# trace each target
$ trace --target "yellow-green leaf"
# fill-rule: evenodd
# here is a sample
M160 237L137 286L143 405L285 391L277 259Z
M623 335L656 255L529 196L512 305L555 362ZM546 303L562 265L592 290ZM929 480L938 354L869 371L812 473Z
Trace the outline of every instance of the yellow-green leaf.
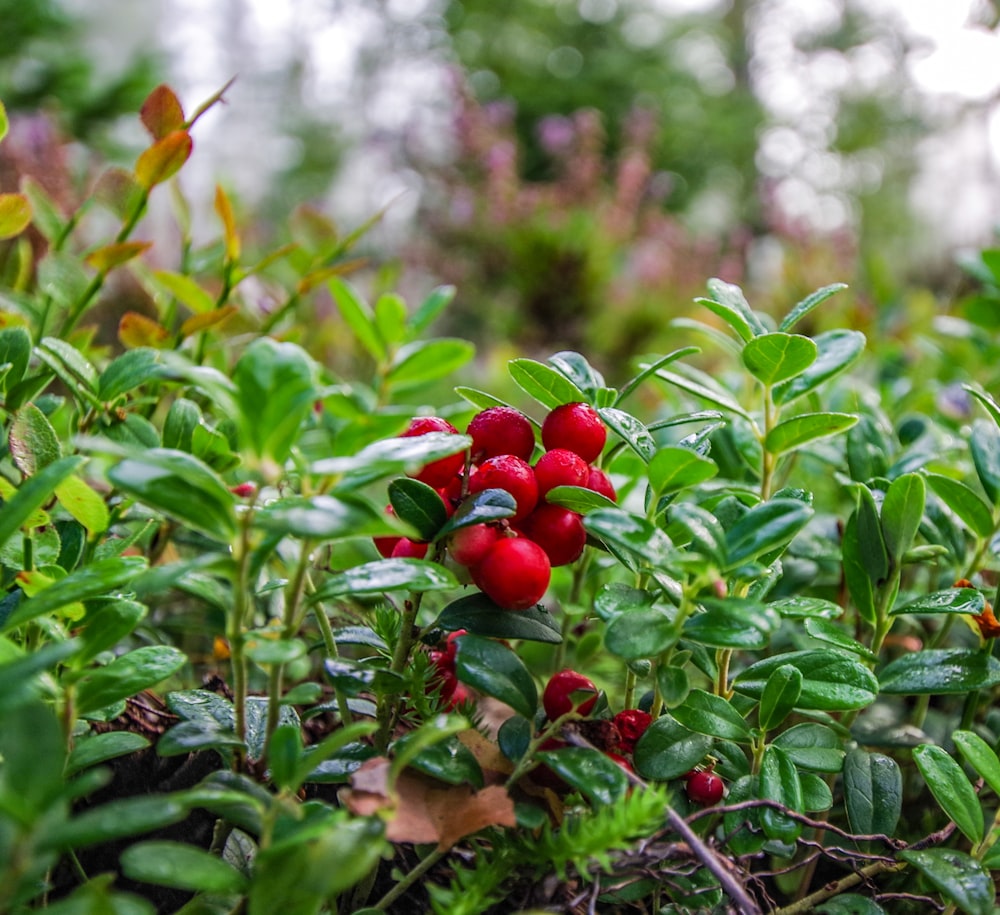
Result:
M120 321L118 335L121 342L126 346L131 348L148 346L154 348L166 348L170 343L170 335L166 328L155 321L139 313L130 311L125 313Z
M55 496L64 509L86 528L89 534L94 535L104 532L109 527L109 514L107 506L99 494L78 476L69 476L55 487Z
M151 247L152 242L128 241L105 245L93 251L86 257L85 262L100 273L105 274L133 259Z
M31 222L32 214L30 203L25 195L14 193L0 194L0 239L13 238L26 229Z
M230 200L220 185L216 187L214 204L216 212L223 224L226 258L232 262L238 261L241 250L241 242L237 230Z
M153 187L171 178L184 165L191 153L193 143L190 134L184 130L175 130L157 141L140 155L135 168L136 179L141 187L148 191Z
M230 304L203 314L197 314L187 319L181 326L180 333L183 338L193 334L224 322L238 310L235 305Z

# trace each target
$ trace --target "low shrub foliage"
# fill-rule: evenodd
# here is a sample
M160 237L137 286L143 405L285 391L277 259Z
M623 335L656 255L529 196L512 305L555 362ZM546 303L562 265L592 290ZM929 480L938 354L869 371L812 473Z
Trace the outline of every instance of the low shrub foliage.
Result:
M221 91L189 117L171 90L158 87L140 112L152 140L131 169L104 171L79 210L67 214L32 180L0 196L4 288L0 295L0 912L228 913L598 911L829 913L944 910L991 914L1000 834L995 591L1000 498L1000 407L987 390L992 369L961 321L910 365L880 365L874 343L852 328L807 332L844 287L834 283L773 314L752 307L737 286L709 280L700 323L684 319L676 350L638 360L631 380L615 388L578 352L508 362L515 405L454 378L472 370L472 344L430 333L453 291L442 287L414 306L390 291L369 300L345 278L357 238L316 221L308 238L249 262L229 197L217 190L218 242L195 248L183 221L177 269L140 237L148 202L188 161L199 116L223 97ZM310 303L324 295L335 303L341 346L364 353L367 369L342 378L310 354ZM93 334L121 275L144 292L145 310L119 309L113 343ZM979 264L987 297L1000 282L994 251ZM939 381L938 367L963 352L965 377Z

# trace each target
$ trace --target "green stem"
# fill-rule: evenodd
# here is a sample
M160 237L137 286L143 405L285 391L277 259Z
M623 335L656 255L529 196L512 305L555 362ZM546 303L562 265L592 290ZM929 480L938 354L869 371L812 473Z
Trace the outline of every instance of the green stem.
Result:
M245 652L245 629L251 603L249 591L250 547L250 527L253 515L253 510L249 510L240 517L239 537L233 548L237 561L237 570L233 600L227 623L227 635L230 645L233 686L234 723L236 735L242 740L246 741L246 702L248 691L248 664ZM234 769L242 768L243 752L238 750L234 755Z
M409 662L411 650L416 640L416 621L423 593L415 593L404 603L399 637L395 646L390 669L392 673L400 675L404 673ZM399 697L384 694L379 697L376 715L378 730L375 737L375 747L381 754L387 750L393 724L401 701Z
M372 908L379 910L385 910L394 902L401 897L441 860L445 857L448 852L435 848L414 868L375 904Z

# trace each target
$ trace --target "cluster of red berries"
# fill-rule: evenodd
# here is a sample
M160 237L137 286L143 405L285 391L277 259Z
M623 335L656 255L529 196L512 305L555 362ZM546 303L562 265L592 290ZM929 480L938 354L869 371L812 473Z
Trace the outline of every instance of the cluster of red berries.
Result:
M536 445L534 429L526 416L512 407L498 406L483 410L470 421L466 432L472 439L469 475L465 477L466 457L462 452L427 464L412 476L437 490L450 513L467 495L498 488L510 494L516 506L514 515L499 524L474 524L459 529L449 538L448 553L455 562L468 568L474 583L498 605L509 610L525 610L538 602L548 588L552 567L569 564L579 558L587 541L581 515L546 500L547 494L557 486L570 485L591 489L614 501L617 495L607 474L593 465L605 446L607 431L598 413L586 403L568 403L551 410L540 428L544 453L531 465ZM428 545L403 538L376 538L376 546L383 556L424 558ZM433 432L458 432L448 421L435 417L419 417L412 420L403 437L419 436Z
M442 648L429 651L429 657L433 670L430 680L431 685L440 687L440 697L447 710L454 711L472 698L467 687L457 679L456 672L457 638L466 634L467 630L461 629L449 633Z

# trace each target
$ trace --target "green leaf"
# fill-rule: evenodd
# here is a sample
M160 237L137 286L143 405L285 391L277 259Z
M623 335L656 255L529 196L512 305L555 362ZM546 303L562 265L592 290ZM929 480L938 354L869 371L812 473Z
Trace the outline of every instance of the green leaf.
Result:
M32 347L31 336L25 328L16 326L0 329L0 391L9 391L23 378L28 366Z
M374 308L374 317L376 329L380 338L390 347L397 345L405 338L406 332L407 309L404 301L399 295L390 293L382 293L376 301Z
M862 564L873 586L878 587L886 580L890 569L890 559L883 532L882 526L871 490L866 486L859 486L858 491L859 499L857 511L857 532Z
M163 757L182 755L208 750L224 751L230 748L245 748L245 742L236 735L231 725L227 727L217 722L209 720L184 720L170 727L157 743L157 754Z
M80 639L72 639L62 642L51 642L28 654L21 654L21 649L5 639L0 640L0 709L5 715L8 710L28 704L35 694L38 674L51 669L70 658L80 649ZM0 729L0 743L3 739L4 729ZM0 610L0 623L4 619Z
M401 388L424 384L450 375L470 361L476 353L474 345L464 340L439 338L434 340L413 342L400 347L386 376L387 383L392 387Z
M830 379L838 375L844 371L859 358L866 344L866 338L861 332L850 330L833 330L817 335L813 339L818 351L817 357L805 370L795 377L775 386L772 390L772 398L775 404L784 405L814 390Z
M560 625L541 604L515 613L498 611L497 605L484 594L477 592L458 599L444 608L433 625L448 631L465 629L471 634L490 638L514 640L524 640L555 644L562 641Z
M126 352L112 361L99 377L97 395L102 402L109 403L126 393L160 376L162 369L160 352L150 348L136 348Z
M996 424L978 418L973 424L969 442L971 453L978 478L993 506L1000 506L1000 431ZM0 362L3 362L2 343L0 343Z
M567 378L585 394L589 402L594 403L599 392L605 389L605 380L601 373L594 368L583 355L577 352L565 350L554 354L548 360L549 364Z
M679 502L669 506L668 515L671 532L675 541L683 543L685 538L675 536L674 529L679 526L690 539L687 543L687 550L704 555L719 566L726 565L726 552L725 531L715 516L697 504L686 502Z
M654 565L661 565L672 552L672 545L664 532L646 519L617 508L596 509L583 518L584 528L591 534L607 543L647 561Z
M737 414L749 422L753 420L748 412L727 392L723 391L718 385L711 385L707 383L709 379L702 379L694 372L687 370L687 375L694 375L694 378L661 369L655 372L656 377L684 391L709 402L728 412ZM641 363L640 367L645 368Z
M211 295L191 277L187 275L166 271L156 271L151 275L154 285L165 291L196 315L208 314L216 308L216 299Z
M668 364L686 356L696 354L700 351L698 347L688 346L674 351L657 359L653 362L644 366L642 370L622 387L614 402L613 406L618 406L647 379Z
M418 535L417 539L424 541L432 541L448 519L447 510L441 497L433 487L414 479L400 478L390 482L388 489L389 498L397 517L414 528Z
M712 747L713 738L689 730L669 715L664 715L653 722L638 741L633 756L637 773L646 779L669 780L685 774L702 761Z
M842 747L843 741L832 729L817 723L807 722L795 725L783 731L772 740L772 744L781 748L785 753L798 767L819 772L832 773L841 772L845 753Z
M928 787L942 809L969 841L975 844L982 841L985 829L983 812L976 791L957 762L943 749L937 745L924 744L913 750L913 758Z
M439 564L424 560L399 558L378 560L357 566L332 576L311 596L312 603L346 595L376 594L400 590L423 592L449 589L459 586L452 573Z
M189 810L178 798L167 794L158 794L150 796L129 798L111 801L85 811L69 821L52 825L39 838L37 848L41 851L51 850L64 851L107 842L160 829L178 822L187 816Z
M125 731L112 731L106 733L90 735L76 742L66 764L66 777L70 777L78 772L103 762L129 754L149 746L149 740L142 735Z
M653 457L657 449L656 443L644 424L633 416L619 409L611 407L602 407L597 411L608 427L626 442L632 450L636 452L643 461L649 462Z
M548 366L530 359L522 358L511 360L508 364L508 371L512 379L519 388L546 408L551 410L565 403L586 402L586 395L563 374Z
M259 337L250 344L237 362L233 372L233 379L237 387L237 401L240 409L241 437L259 457L268 457L280 463L287 458L319 394L315 381L315 364L303 349L293 343L280 343L269 337Z
M996 892L992 876L984 866L963 852L950 849L937 848L921 850L904 850L899 853L899 857L913 866L952 903L967 915L993 915Z
M977 734L968 730L957 730L952 735L952 740L965 759L996 794L1000 796L1000 759L992 748Z
M894 835L902 808L902 776L898 765L891 757L878 753L870 753L860 748L854 748L844 757L843 770L844 794L848 823L852 832L859 834L869 834Z
M699 298L695 301L703 305L725 321L744 342L750 341L754 336L766 333L766 327L750 306L740 288L717 278L712 278L706 283L712 298Z
M762 695L768 679L775 669L785 664L791 664L800 670L803 676L802 690L798 704L798 708L825 711L839 711L866 707L874 701L879 691L879 685L871 671L858 661L837 651L827 650L804 650L780 654L757 662L739 673L732 684L738 692L759 700Z
M341 315L358 340L378 364L384 362L387 357L386 348L377 331L373 314L370 307L351 284L338 277L333 277L328 282L328 287Z
M853 653L873 662L877 660L877 656L866 646L849 636L841 626L823 618L808 618L803 622L806 633L813 638L840 649Z
M823 302L833 295L848 287L843 283L835 283L823 287L815 291L795 305L782 321L778 330L785 332L789 331L793 325L810 313Z
M287 664L307 654L308 646L300 639L294 639L270 638L271 632L261 633L250 631L247 635L246 655L255 663L261 665Z
M627 776L621 766L601 752L590 748L570 746L553 751L544 751L537 754L537 758L576 791L580 792L594 807L601 807L617 803L624 797L629 785Z
M886 492L881 509L881 524L887 551L890 558L896 567L902 564L903 558L912 545L921 523L923 516L925 501L925 485L922 477L915 473L906 473L894 479Z
M173 449L153 448L132 457L127 457L107 470L107 477L117 488L151 508L190 526L216 540L231 541L236 532L234 496L216 473L194 456Z
M248 879L223 859L190 844L163 840L137 843L126 848L119 857L123 873L132 880L196 892L227 894L243 892Z
M484 786L483 772L473 752L456 737L452 737L423 748L409 760L408 765L423 773L446 783L455 785L468 784L478 789ZM395 742L392 752L402 752L406 742L414 732L412 731Z
M772 744L765 748L760 771L759 792L761 798L771 800L794 812L803 813L803 804L801 780L794 764L780 748ZM768 838L786 843L794 843L801 833L802 824L777 809L765 806L760 813L761 825Z
M9 121L3 101L0 101L0 142L4 139L9 130Z
M169 646L147 645L120 656L106 666L86 673L76 685L76 709L78 714L84 715L130 697L165 680L188 663L186 655L178 649Z
M683 638L713 648L744 650L756 650L765 648L769 642L772 626L765 606L754 601L736 598L728 598L720 600L705 599L701 601L702 611L691 614L684 622Z
M650 607L621 614L612 619L607 626L604 639L606 649L614 655L627 661L656 657L676 641L676 635L671 615L658 607Z
M423 435L380 439L353 455L323 459L311 466L311 472L321 475L358 474L363 480L372 481L382 477L403 473L415 473L428 463L463 451L472 446L471 437L444 432L432 432Z
M511 407L512 405L489 393L469 387L463 386L457 386L453 389L457 395L478 409L483 410L495 406L502 406ZM529 422L536 426L540 425L529 416Z
M545 494L545 502L563 507L582 515L601 508L612 508L616 505L614 501L599 493L577 486L562 485L554 487Z
M5 631L73 603L99 597L127 586L147 565L145 557L130 556L99 560L78 569L40 591L30 599L22 600L3 625Z
M502 643L472 635L464 635L457 640L456 675L459 681L505 703L526 718L533 718L538 703L537 690L532 676L516 653Z
M409 329L411 334L416 336L423 333L452 301L456 293L456 287L449 285L443 285L435 288L414 311L409 321Z
M59 437L45 414L32 402L18 410L10 427L8 443L11 457L19 470L26 476L30 477L45 467L56 462L61 456Z
M66 478L56 486L54 492L61 506L88 531L91 536L102 533L110 526L110 513L102 497L81 478L74 475Z
M953 613L976 615L983 613L986 602L982 593L975 588L949 588L925 594L902 606L894 606L890 612L891 615Z
M46 811L54 807L58 823L59 806L56 799L65 793L63 770L65 758L65 736L60 734L60 723L53 709L36 698L4 708L3 726L0 730L0 751L3 761L0 789L3 795L4 821L6 837L18 828L17 819L21 820L21 830L29 823L43 822ZM6 848L10 848L11 839L5 837Z
M801 694L803 678L800 670L794 666L786 664L775 669L769 676L765 684L761 697L758 715L760 729L765 732L779 725L795 707Z
M0 193L0 240L11 239L23 232L32 222L32 211L30 201L25 195L18 193Z
M750 729L743 717L728 701L721 697L700 689L691 689L683 703L672 710L674 719L689 730L715 738L740 742L749 742L751 734Z
M840 605L826 599L803 596L793 596L795 597L783 598L771 602L767 605L786 619L797 619L820 618L836 619L842 616L844 611Z
M727 570L734 569L766 553L787 547L791 540L813 515L813 508L796 499L775 498L753 507L728 530L726 536L728 563Z
M857 415L841 413L825 412L803 414L780 423L771 429L765 439L764 446L767 451L773 454L784 454L795 450L815 440L839 434L854 425L858 419Z
M818 915L886 915L886 910L869 898L857 894L847 893L842 893L816 906L813 910Z
M934 491L977 536L988 537L993 534L995 527L991 509L977 493L968 486L960 481L936 473L925 473L926 479Z
M742 363L754 377L766 386L771 386L799 375L814 362L818 354L818 348L812 340L804 336L775 332L758 336L748 342L742 352Z
M254 515L254 526L278 534L290 535L312 540L325 541L367 536L386 536L401 533L390 517L361 498L350 493L338 493L307 498L285 498L265 507Z
M58 375L72 390L77 391L87 400L87 395L93 396L98 389L99 379L96 369L74 346L58 338L45 337L36 349L36 355ZM85 285L87 281L85 276L83 280Z
M666 446L657 450L650 461L647 472L651 488L656 497L677 492L688 487L696 485L714 477L718 472L718 467L714 462L701 456L691 449L679 446Z
M958 648L925 650L901 656L887 665L879 674L881 692L894 695L909 694L962 694L981 689L988 689L1000 684L1000 661L977 650Z
M516 504L513 497L506 490L491 488L471 494L465 498L444 525L439 528L435 540L441 540L460 528L482 523L490 523L512 516L516 511Z

